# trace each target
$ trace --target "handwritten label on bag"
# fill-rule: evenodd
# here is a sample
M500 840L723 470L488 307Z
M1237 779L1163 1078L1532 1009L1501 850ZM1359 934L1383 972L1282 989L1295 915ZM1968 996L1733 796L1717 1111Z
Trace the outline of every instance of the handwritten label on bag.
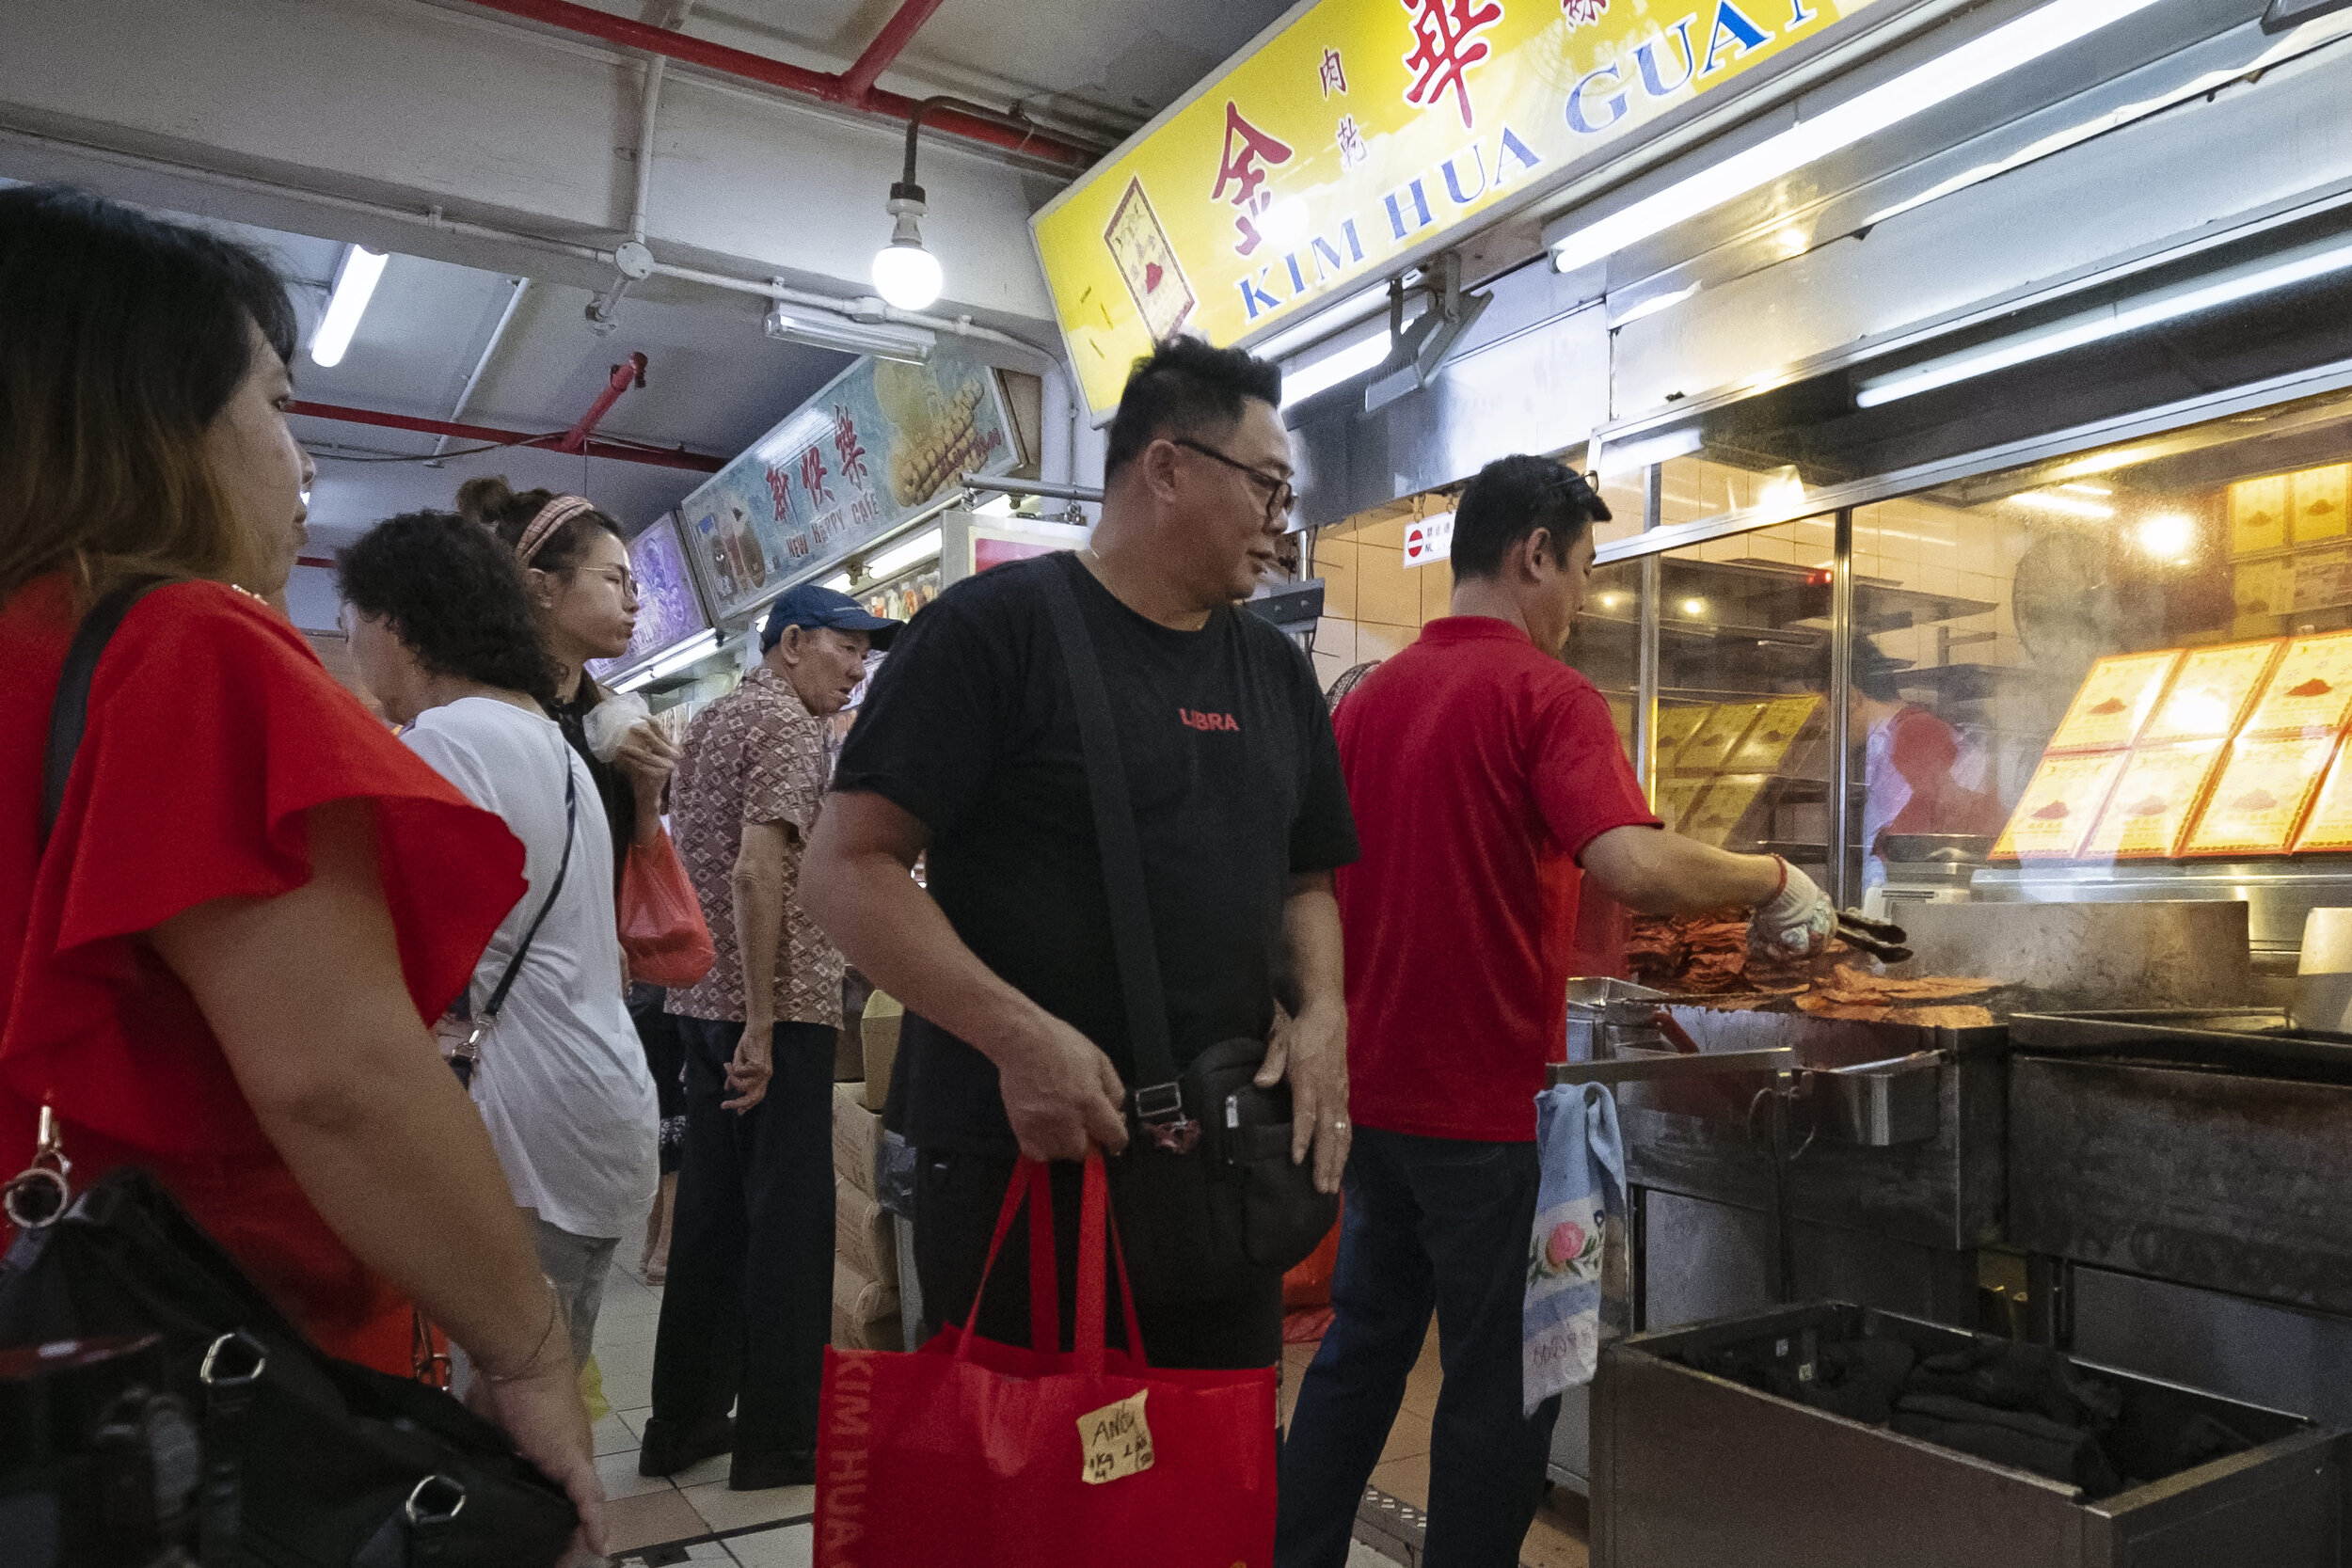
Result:
M1109 1482L1151 1468L1155 1455L1144 1408L1148 1389L1078 1418L1083 1452L1081 1480L1092 1485Z

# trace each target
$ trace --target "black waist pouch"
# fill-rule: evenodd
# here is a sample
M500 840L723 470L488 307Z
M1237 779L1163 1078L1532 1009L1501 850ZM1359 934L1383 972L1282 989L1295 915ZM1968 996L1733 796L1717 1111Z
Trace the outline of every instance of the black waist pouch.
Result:
M1265 1058L1265 1041L1238 1037L1206 1049L1178 1079L1184 1115L1200 1123L1200 1140L1184 1152L1175 1152L1138 1124L1126 1152L1106 1164L1129 1269L1139 1295L1157 1300L1205 1299L1232 1294L1256 1276L1285 1271L1306 1259L1322 1242L1338 1219L1339 1198L1315 1190L1311 1162L1292 1163L1292 1097L1287 1084L1261 1089L1252 1080Z

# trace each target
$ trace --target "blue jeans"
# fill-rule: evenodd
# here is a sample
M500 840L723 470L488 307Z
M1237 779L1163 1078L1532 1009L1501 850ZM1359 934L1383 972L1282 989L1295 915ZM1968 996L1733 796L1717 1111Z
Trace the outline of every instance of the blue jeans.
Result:
M1436 1312L1443 1379L1432 1430L1425 1568L1512 1568L1542 1495L1557 1398L1522 1416L1521 1326L1528 1249L1539 1184L1535 1145L1434 1138L1359 1128L1344 1180L1344 1214L1332 1290L1334 1321L1304 1379L1282 1453L1276 1560L1278 1568L1343 1568L1359 1503L1378 1459Z

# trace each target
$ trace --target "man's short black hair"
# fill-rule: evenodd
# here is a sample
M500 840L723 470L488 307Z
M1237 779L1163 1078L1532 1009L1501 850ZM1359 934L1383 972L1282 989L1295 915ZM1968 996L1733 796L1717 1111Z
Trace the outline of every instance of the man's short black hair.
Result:
M1216 437L1229 433L1244 415L1247 400L1254 398L1279 409L1282 379L1278 366L1234 348L1217 349L1198 339L1177 337L1161 343L1152 355L1136 360L1107 436L1105 475L1115 474L1158 437Z
M1455 578L1490 578L1500 573L1504 556L1516 544L1540 529L1551 530L1554 551L1562 562L1591 522L1611 520L1611 511L1581 477L1554 459L1516 453L1489 463L1468 483L1455 508L1451 562Z

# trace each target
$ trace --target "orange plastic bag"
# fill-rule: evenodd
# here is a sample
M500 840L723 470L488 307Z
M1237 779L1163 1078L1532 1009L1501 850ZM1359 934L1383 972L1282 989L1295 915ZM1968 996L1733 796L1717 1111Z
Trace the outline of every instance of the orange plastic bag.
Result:
M632 979L671 988L691 986L707 976L716 958L711 937L693 889L665 830L652 845L631 844L623 870L618 899L618 931Z
M1286 1312L1323 1307L1328 1306L1340 1235L1340 1225L1336 1220L1331 1229L1315 1250L1283 1275L1283 1296Z

